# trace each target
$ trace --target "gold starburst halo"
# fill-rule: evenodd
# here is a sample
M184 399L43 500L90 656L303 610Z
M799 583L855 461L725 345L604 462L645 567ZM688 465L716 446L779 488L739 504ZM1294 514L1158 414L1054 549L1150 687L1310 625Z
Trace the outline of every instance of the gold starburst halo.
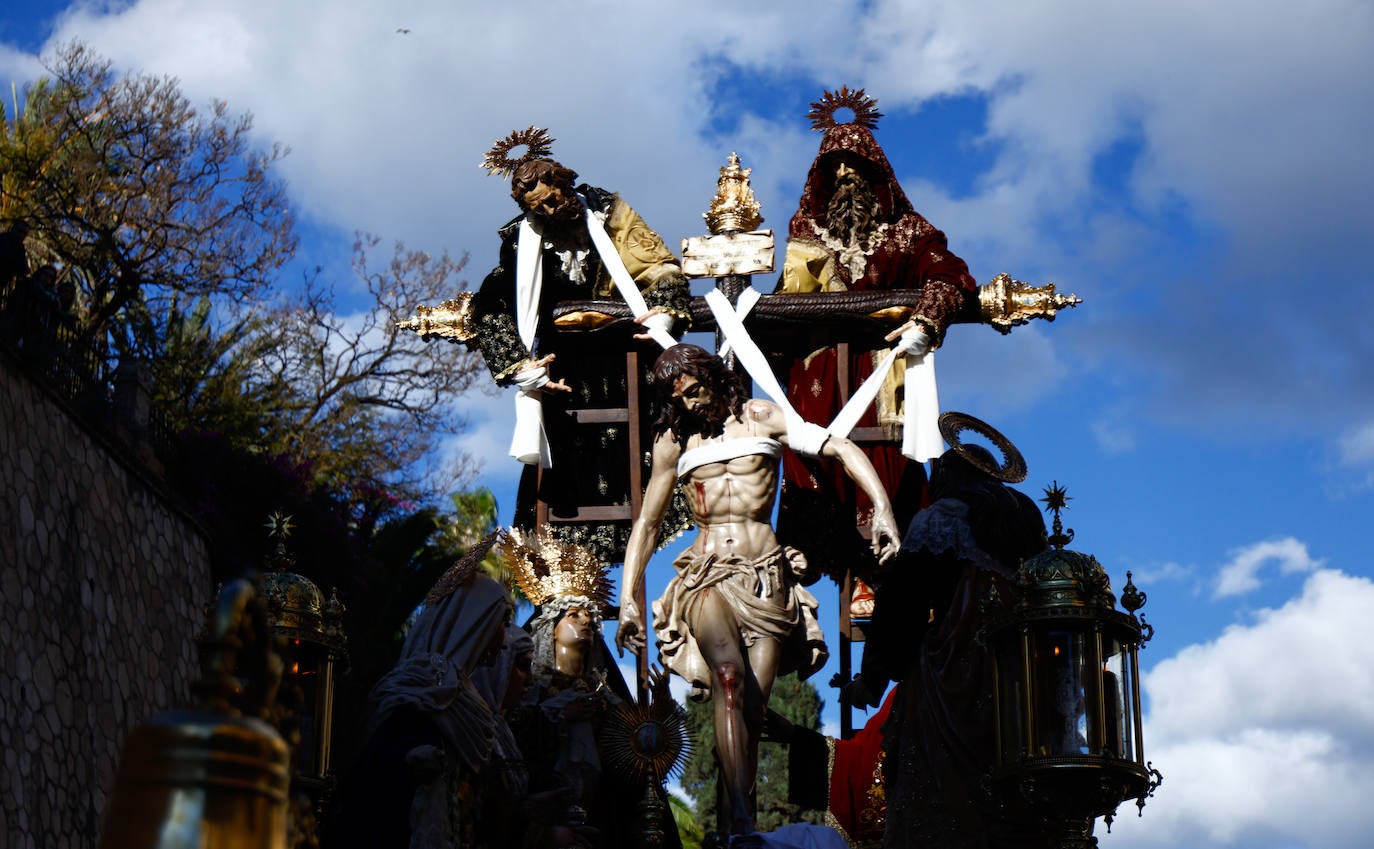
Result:
M687 728L685 710L672 700L639 704L627 702L614 706L604 719L600 738L606 763L612 769L641 783L648 779L659 781L680 774L694 747Z
M502 532L499 551L525 596L535 605L542 605L550 600L562 597L584 597L598 608L597 614L609 607L613 595L608 566L585 548L556 537L545 525L535 535L512 528Z
M854 117L850 123L872 130L876 129L877 121L884 115L876 109L877 99L868 96L862 87L851 91L846 84L839 92L825 91L819 101L811 103L811 109L807 115L814 130L824 132L838 125L834 116L837 109L846 108L851 110Z
M528 160L548 157L554 138L549 136L546 128L537 128L532 125L525 129L514 131L504 138L497 141L485 155L479 167L485 168L491 176L509 177L519 165ZM514 159L510 158L510 151L522 145L526 147L525 153Z
M1074 539L1075 533L1073 529L1064 529L1062 521L1061 511L1068 509L1068 502L1073 499L1067 495L1067 490L1055 480L1052 485L1044 489L1045 496L1040 500L1046 505L1045 510L1052 513L1053 517L1051 532L1048 538L1048 543L1053 547L1061 550Z

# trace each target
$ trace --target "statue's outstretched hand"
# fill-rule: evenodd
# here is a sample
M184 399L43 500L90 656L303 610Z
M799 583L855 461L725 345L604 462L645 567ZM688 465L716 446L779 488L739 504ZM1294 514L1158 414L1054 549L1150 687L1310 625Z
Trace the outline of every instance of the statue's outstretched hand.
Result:
M622 657L626 648L636 655L645 648L644 625L644 616L632 602L623 600L615 640L618 650L618 655Z
M670 689L670 674L662 667L651 663L648 668L648 688L654 704L663 703L672 700Z
M885 341L896 342L903 352L918 357L923 356L930 351L932 347L929 334L924 327L914 320L910 320L886 335Z
M880 564L885 563L897 554L900 548L901 538L897 531L895 519L890 510L875 510L870 528L872 549Z
M642 332L634 334L634 338L638 340L653 340L655 332L670 333L673 322L673 317L661 308L656 307L641 315L635 317L634 321L646 329Z
M556 358L556 354L547 354L534 361L527 367L515 375L514 381L516 386L523 391L530 392L541 390L551 390L565 392L571 391L570 387L564 382L550 379L548 375L548 367Z

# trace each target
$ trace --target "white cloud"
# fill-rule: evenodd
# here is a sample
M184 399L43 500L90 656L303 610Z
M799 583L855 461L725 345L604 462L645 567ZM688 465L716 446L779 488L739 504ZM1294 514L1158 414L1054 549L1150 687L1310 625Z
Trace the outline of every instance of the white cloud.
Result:
M411 0L390 4L308 2L143 0L114 7L81 5L61 18L53 42L80 37L125 66L178 75L196 103L217 95L255 113L260 136L294 148L281 168L303 213L324 225L402 238L427 250L473 251L478 274L495 260L494 228L515 212L503 186L475 166L493 140L533 122L552 129L556 154L591 183L620 190L671 243L699 232L718 168L731 149L745 157L769 226L784 228L817 141L802 119L804 104L760 98L728 88L744 68L747 87L784 79L821 89L843 82L867 86L890 114L937 96L975 95L987 104L987 126L974 144L995 154L969 195L954 199L946 187L908 178L907 189L984 280L999 269L1061 278L1076 267L1090 316L1073 316L1069 328L984 343L1001 358L1049 364L1052 373L986 368L967 385L995 384L979 399L1017 409L1043 396L1086 361L1162 376L1166 403L1141 408L1158 415L1293 425L1320 410L1330 427L1351 407L1369 412L1364 344L1347 321L1372 294L1317 300L1302 310L1257 310L1299 282L1319 282L1337 269L1369 266L1365 233L1374 223L1374 166L1360 142L1374 131L1372 9L1362 0L1313 0L1297 15L1288 3L1231 1L1085 5L1074 0L962 2L760 2L749 7L704 0L688 15L652 4L602 9L541 0L510 6ZM1207 281L1227 310L1198 304L1185 268L1143 270L1162 250L1169 216L1229 241L1229 274ZM1127 308L1113 299L1147 272L1158 294L1147 320L1131 312L1132 332L1092 324ZM1120 190L1104 191L1094 167L1123 143L1136 152ZM1309 369L1306 355L1273 350L1275 340L1321 347L1326 370ZM922 140L879 129L890 151ZM565 55L530 49L531 39L570 46ZM1297 394L1276 404L1276 383ZM0 52L0 66L24 61Z
M1064 380L1069 370L1046 332L1039 326L1020 327L1004 338L988 326L953 327L938 355L941 408L974 411L987 420L995 421L1012 413L1023 411L1052 391Z
M1110 455L1117 455L1130 453L1135 450L1136 444L1134 432L1130 427L1111 417L1103 417L1094 420L1091 424L1091 430L1095 441L1104 452Z
M1343 465L1352 466L1360 466L1369 464L1374 461L1374 422L1367 422L1346 432L1338 441L1339 459Z
M1171 561L1157 565L1138 568L1132 572L1134 582L1142 586L1146 586L1171 581L1188 581L1194 578L1195 570L1191 567Z
M1260 588L1261 582L1258 573L1264 566L1272 562L1278 566L1280 573L1287 574L1312 571L1323 566L1325 561L1311 558L1305 544L1291 536L1281 539L1265 541L1235 549L1229 552L1231 558L1219 571L1214 588L1214 598L1222 598L1244 594Z
M1249 849L1256 847L1312 847L1350 849L1366 846L1374 825L1374 813L1366 802L1374 790L1374 644L1356 636L1368 630L1366 617L1374 602L1374 581L1323 568L1309 576L1300 595L1278 608L1262 611L1251 625L1233 627L1211 642L1188 647L1144 674L1144 687L1150 707L1145 722L1146 755L1165 775L1164 783L1139 820L1127 809L1102 842L1103 847L1195 847Z
M0 82L5 83L3 94L3 103L6 117L12 119L16 113L16 104L12 99L11 83L17 89L26 80L30 80L42 73L42 68L37 58L0 42Z

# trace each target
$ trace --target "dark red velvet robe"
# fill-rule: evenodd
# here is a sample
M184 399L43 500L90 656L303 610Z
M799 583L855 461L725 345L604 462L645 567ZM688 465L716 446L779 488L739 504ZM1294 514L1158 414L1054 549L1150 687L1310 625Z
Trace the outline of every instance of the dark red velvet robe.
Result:
M824 225L838 162L843 156L854 162L875 193L887 229L866 258L865 268L856 277L842 260L836 262L836 277L830 287L857 291L880 290L921 290L916 312L936 324L941 334L976 291L976 284L963 260L948 250L945 236L912 208L874 136L866 127L845 123L828 130L809 173L798 210L789 224L789 244L823 245L815 227ZM788 451L784 457L784 479L779 518L779 539L804 551L812 564L839 581L849 568L866 577L875 564L857 530L871 522L872 506L836 462L805 458ZM871 373L887 344L877 335L867 344L851 344L849 385L842 399L837 379L836 349L828 347L793 360L785 376L790 401L805 419L826 426L835 418L844 401ZM893 443L864 447L893 503L899 529L904 529L919 507L925 478L923 467L900 455L900 432ZM857 423L860 428L880 424L872 406Z

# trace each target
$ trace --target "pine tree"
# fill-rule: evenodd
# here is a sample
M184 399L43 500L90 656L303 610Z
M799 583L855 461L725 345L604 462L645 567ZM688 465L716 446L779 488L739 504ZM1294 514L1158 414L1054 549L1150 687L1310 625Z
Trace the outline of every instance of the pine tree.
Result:
M697 820L710 831L717 825L717 777L711 703L688 702L688 728L695 742L692 755L684 769L681 786L693 799ZM757 828L765 833L795 822L823 822L819 812L805 810L788 802L788 752L784 745L767 742L760 744L756 791L757 801ZM792 674L779 678L775 683L769 707L797 726L818 731L820 725L820 714L823 703L815 686L809 681L802 681Z

